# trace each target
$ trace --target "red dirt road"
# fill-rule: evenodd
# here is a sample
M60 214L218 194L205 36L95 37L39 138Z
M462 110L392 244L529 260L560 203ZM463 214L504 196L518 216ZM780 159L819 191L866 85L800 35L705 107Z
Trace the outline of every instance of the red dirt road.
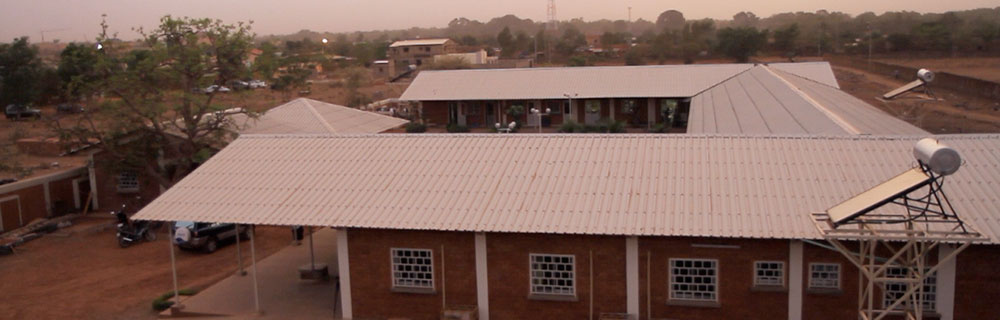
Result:
M17 247L17 254L0 257L0 319L155 319L157 314L150 308L152 299L172 289L169 251L165 232L159 232L157 241L141 243L124 249L117 246L113 227L97 232L85 232L87 228L112 221L104 218L85 218L77 220L79 224L65 230L75 233L67 237L52 234ZM200 288L213 283L234 272L236 268L236 246L229 243L211 255L198 252L176 251L180 288ZM292 241L289 228L269 227L258 227L257 250L258 260L286 247ZM244 252L244 263L249 263L249 240L240 244Z

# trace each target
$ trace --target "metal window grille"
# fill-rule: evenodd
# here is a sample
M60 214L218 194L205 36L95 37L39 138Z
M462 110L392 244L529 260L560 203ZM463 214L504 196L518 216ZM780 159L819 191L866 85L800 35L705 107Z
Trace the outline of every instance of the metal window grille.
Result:
M755 273L754 284L757 286L784 286L784 263L777 261L757 261L755 264Z
M393 287L422 288L434 288L433 265L433 255L431 250L423 249L407 249L391 248Z
M123 171L118 174L117 178L118 182L117 189L118 192L139 192L139 185L138 176L136 172L132 171Z
M530 254L531 284L531 293L538 294L575 295L575 256L571 255Z
M922 295L922 309L926 311L934 311L936 307L936 273L926 276L923 282ZM904 282L887 282L883 296L883 306L888 307L910 289L909 284ZM900 267L891 267L886 269L886 278L904 278L908 276L908 269ZM903 309L905 305L901 304L895 309Z
M809 288L838 289L840 288L840 264L813 263L815 264L810 264Z
M712 301L717 301L717 286L718 264L716 260L691 259L670 259L670 299L681 300Z

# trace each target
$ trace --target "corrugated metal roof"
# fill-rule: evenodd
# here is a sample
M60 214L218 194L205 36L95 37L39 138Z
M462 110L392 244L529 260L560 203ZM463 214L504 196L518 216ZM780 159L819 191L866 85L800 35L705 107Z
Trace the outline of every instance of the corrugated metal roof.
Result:
M823 108L835 115L861 134L888 134L911 135L926 135L928 132L890 115L851 95L836 88L782 71L771 69L778 75Z
M669 135L426 135L382 134L359 136L276 136L248 135L238 139L139 212L135 219L223 222L255 224L503 232L763 238L820 238L808 214L823 211L915 165L911 150L918 137L878 136L809 137ZM966 164L943 185L958 214L997 243L1000 238L1000 193L1000 135L939 135L940 140L961 152Z
M829 62L823 61L819 62L809 62L787 63L772 63L767 65L773 68L789 73L827 85L836 88L840 89L839 85L836 79Z
M256 119L247 119L242 115L234 115L234 122L241 126L246 122L246 128L242 129L240 134L326 134L330 133L351 134L377 133L398 127L408 122L407 120L305 98L299 98L285 104L272 108Z
M426 39L404 40L398 41L391 43L390 47L415 46L440 45L444 44L451 39L443 38L440 39Z
M763 67L757 66L717 85L692 98L687 133L756 134L815 134L828 135L851 134L797 93L783 81Z
M711 65L681 65L539 68L421 71L399 99L413 101L553 99L565 99L564 94L578 94L576 98L691 97L708 88L752 67L752 64L715 64Z
M830 135L867 134L886 135L925 135L929 133L901 120L897 119L858 99L836 88L775 69L773 64L769 66L756 66L699 94L692 98L687 133L751 134L807 134Z

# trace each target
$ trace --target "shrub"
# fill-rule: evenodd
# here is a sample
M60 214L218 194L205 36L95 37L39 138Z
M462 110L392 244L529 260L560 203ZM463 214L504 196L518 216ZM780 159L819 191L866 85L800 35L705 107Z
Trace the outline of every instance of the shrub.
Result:
M452 133L465 133L470 131L468 127L463 125L453 123L449 124L448 124L446 128L447 132Z
M584 126L572 120L566 120L560 127L558 131L562 133L572 133L576 132L577 133L584 132Z
M649 129L650 134L651 133L663 133L667 132L667 127L662 123L657 123Z
M421 133L426 132L427 128L425 124L416 122L409 122L405 127L406 132L409 133Z
M626 126L624 121L615 121L609 123L607 132L610 133L625 133L626 131Z
M152 301L152 308L157 311L161 311L165 310L174 304L174 301L168 300L174 297L174 292L170 291L161 295ZM185 296L191 296L197 293L197 290L191 289L182 289L178 291L178 295Z

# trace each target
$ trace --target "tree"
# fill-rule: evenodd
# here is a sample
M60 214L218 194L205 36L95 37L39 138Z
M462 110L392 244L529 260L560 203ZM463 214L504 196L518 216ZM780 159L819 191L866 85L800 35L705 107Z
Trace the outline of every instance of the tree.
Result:
M359 67L356 67L345 70L346 76L344 80L345 84L347 102L347 106L355 108L370 102L369 97L359 91L359 88L365 85L370 81L369 72L365 69Z
M738 13L733 16L733 25L736 27L756 27L758 22L760 21L760 18L755 15L753 12L743 11Z
M686 23L685 19L683 15L680 11L674 10L668 10L661 13L658 17L655 24L658 29L663 30L678 30L683 29Z
M625 65L641 65L645 64L644 57L645 54L643 53L645 46L638 46L631 49L624 55Z
M719 30L717 34L718 42L718 49L727 56L733 58L739 62L748 62L750 56L754 55L759 50L763 47L767 39L767 30L759 31L754 28L745 27L747 28L726 28Z
M273 81L275 72L277 71L280 65L280 59L277 55L277 48L269 42L265 42L260 45L258 49L261 50L261 54L255 59L252 65L252 71L260 77L269 81Z
M17 104L28 105L36 102L42 90L40 83L44 76L45 69L39 56L37 48L30 46L27 37L16 38L11 44L0 44L0 82L2 82L0 93L0 106L5 106L9 104Z
M799 28L797 22L774 31L774 43L773 45L775 49L783 53L788 53L796 51L796 41L799 35Z
M501 49L501 56L504 58L510 58L514 56L517 50L515 40L511 32L509 27L505 27L497 36L497 41Z
M576 49L587 45L586 36L573 26L569 25L565 29L563 34L555 48L559 53L565 56L569 56L575 53Z
M60 62L58 66L57 73L62 83L63 92L69 100L78 100L82 98L83 91L82 87L94 81L96 76L94 68L97 63L97 51L95 47L91 45L75 43L69 43L60 54Z
M111 161L103 164L117 170L134 170L152 179L162 187L168 188L191 171L227 140L232 129L237 129L228 115L238 113L256 116L250 112L217 102L217 92L201 93L200 89L210 85L222 85L246 72L245 63L253 37L247 24L227 25L218 20L164 17L157 28L149 31L138 29L146 49L132 52L118 46L119 42L106 32L108 25L102 22L102 32L97 41L104 46L95 64L96 78L86 89L104 93L105 99L93 106L76 123L55 123L62 137L86 144L98 142Z

